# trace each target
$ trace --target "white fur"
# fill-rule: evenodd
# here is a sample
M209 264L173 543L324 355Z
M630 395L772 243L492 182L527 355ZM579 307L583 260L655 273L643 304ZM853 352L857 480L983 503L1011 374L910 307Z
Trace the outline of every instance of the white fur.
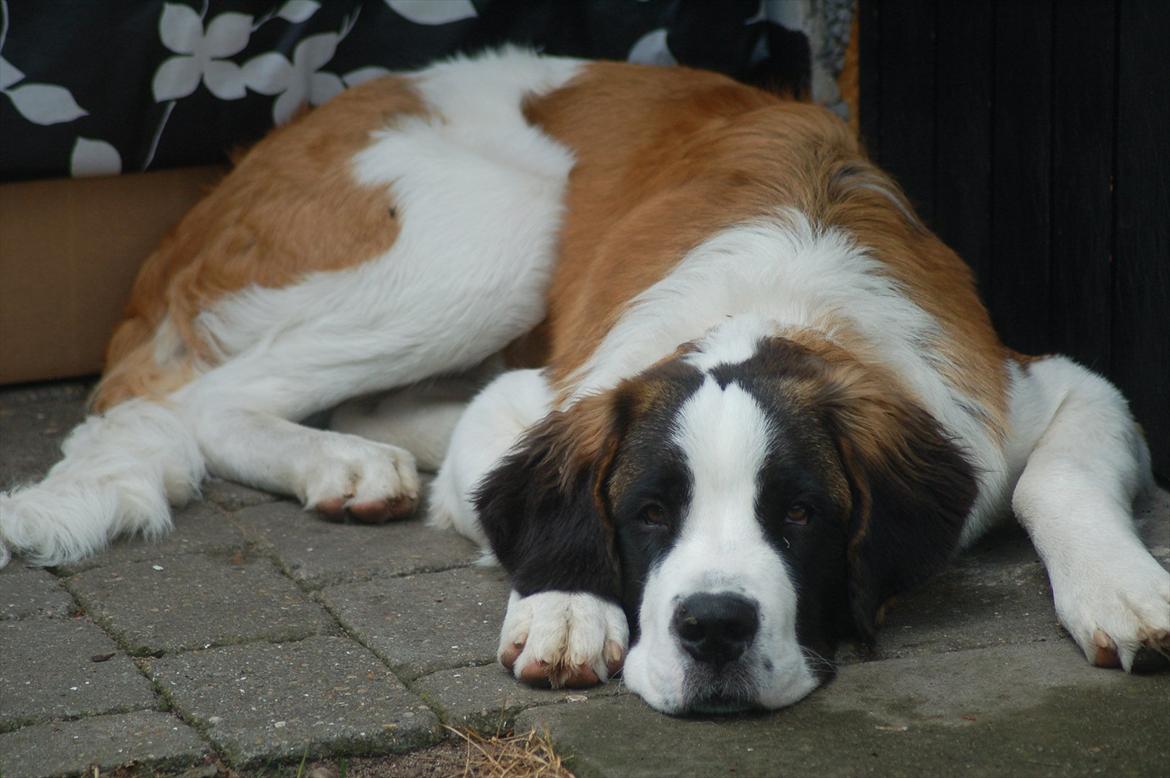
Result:
M1094 634L1101 629L1116 645L1123 668L1129 670L1142 640L1170 631L1170 574L1147 551L1135 531L1131 507L1136 496L1152 484L1148 451L1120 393L1105 380L1065 358L1056 357L1037 362L1013 375L1011 412L1014 432L1011 449L1013 463L1024 468L1012 495L1012 506L1019 520L1028 531L1047 569L1059 620L1091 660L1095 652Z
M692 659L679 645L670 627L677 604L692 594L732 592L758 603L760 626L754 643L740 661L748 666L760 706L775 708L794 703L818 686L796 639L796 592L783 560L766 539L756 513L758 476L768 455L773 436L768 418L752 396L732 382L723 388L710 376L681 409L674 441L682 451L693 478L693 493L677 542L649 574L641 605L639 642L631 649L624 674L627 685L653 707L669 713L687 709L685 682ZM730 350L734 352L737 333L731 332Z
M622 609L617 605L590 594L547 591L524 597L514 590L510 596L500 639L499 657L514 646L524 645L513 666L513 672L518 679L524 668L532 663L543 662L550 666L562 668L590 667L601 682L609 679L607 661L621 656L607 651L607 644L613 643L623 654L628 644L628 625Z
M452 528L479 544L487 554L490 550L472 501L473 494L487 474L520 439L526 429L546 415L552 406L553 393L540 370L519 370L503 374L483 390L470 404L455 428L448 453L431 487L429 524L441 528Z

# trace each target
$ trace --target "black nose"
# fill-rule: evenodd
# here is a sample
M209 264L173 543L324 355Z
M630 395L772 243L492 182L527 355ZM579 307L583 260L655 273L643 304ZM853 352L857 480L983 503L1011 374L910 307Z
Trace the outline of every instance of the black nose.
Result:
M672 626L682 647L698 661L719 666L735 660L741 656L754 639L759 625L758 609L756 603L740 595L725 592L696 594L688 597L677 607L672 620Z

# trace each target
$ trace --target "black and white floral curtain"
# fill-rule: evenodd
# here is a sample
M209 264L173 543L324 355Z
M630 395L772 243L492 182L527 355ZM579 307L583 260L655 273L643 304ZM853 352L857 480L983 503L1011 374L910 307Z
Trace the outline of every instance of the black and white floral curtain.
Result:
M471 52L510 41L554 54L664 64L679 63L718 70L748 81L801 91L841 111L835 85L848 37L852 0L409 0L6 0L0 0L0 180L112 174L222 161L227 151L256 141L269 127L286 121L302 103L319 105L345 88L395 70L410 69L455 52Z

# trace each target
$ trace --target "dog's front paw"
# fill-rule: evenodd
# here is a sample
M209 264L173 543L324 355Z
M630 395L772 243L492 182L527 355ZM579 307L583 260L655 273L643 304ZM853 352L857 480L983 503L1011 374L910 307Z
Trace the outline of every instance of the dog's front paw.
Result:
M512 591L502 630L498 656L500 663L522 681L535 685L558 687L584 687L603 683L621 668L628 643L628 627L624 613L618 605L591 594L550 591L523 597Z
M1103 667L1121 667L1130 672L1150 672L1170 666L1170 573L1143 549L1102 565L1099 559L1096 566L1082 569L1079 575L1054 576L1052 580L1056 610L1061 622L1078 644L1091 664Z
M343 520L348 516L365 523L379 523L408 516L417 508L420 486L413 456L404 449L359 438L351 435L331 434L308 464L302 478L301 495L306 507L320 512L325 518L335 521Z

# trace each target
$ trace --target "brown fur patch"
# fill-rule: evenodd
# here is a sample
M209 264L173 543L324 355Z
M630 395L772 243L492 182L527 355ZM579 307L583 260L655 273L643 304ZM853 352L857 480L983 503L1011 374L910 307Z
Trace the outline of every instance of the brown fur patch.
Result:
M906 218L911 208L895 182L867 162L840 164L828 177L831 200L824 212L816 215L823 223L843 228L880 261L888 274L902 286L908 297L941 325L940 342L934 345L946 360L938 369L948 384L974 400L986 415L985 424L1000 441L1007 433L1007 391L1006 354L978 297L970 268L950 249L915 219Z
M126 309L126 319L117 327L107 352L105 376L90 400L98 412L132 396L166 394L189 380L198 364L215 364L215 355L194 329L194 318L221 297L253 285L273 288L289 285L307 273L345 269L387 252L400 230L390 195L383 187L363 187L354 181L350 172L353 155L370 143L370 132L401 116L422 113L423 104L405 79L387 78L368 82L340 94L325 109L313 110L274 132L244 156L236 167L167 236L141 269ZM163 365L155 361L153 338L165 317L175 329L183 349Z
M561 391L569 391L568 379L591 355L633 297L668 274L687 252L722 228L787 207L802 211L816 224L841 228L870 250L913 301L938 320L943 333L937 347L950 363L941 368L947 381L980 404L994 433L1003 436L1006 423L1006 380L1002 349L976 294L968 267L919 223L897 185L868 162L848 126L823 108L782 99L714 74L680 68L662 69L615 63L597 63L563 89L527 102L526 117L572 150L578 162L571 175L560 259L549 295L549 365Z

